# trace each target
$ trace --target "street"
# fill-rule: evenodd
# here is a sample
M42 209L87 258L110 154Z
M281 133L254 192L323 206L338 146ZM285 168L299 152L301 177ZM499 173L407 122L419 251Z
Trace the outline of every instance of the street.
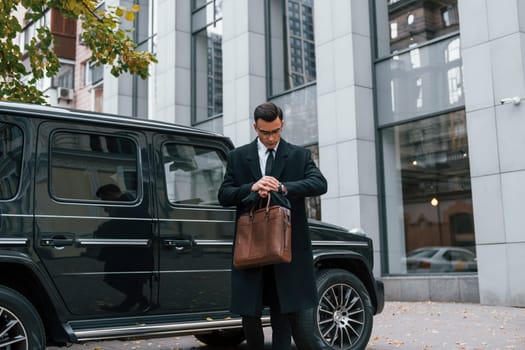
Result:
M374 318L374 326L372 334L367 350L386 350L401 349L405 350L442 349L475 350L486 349L494 350L525 349L525 308L517 308L471 304L425 302L387 302L382 313ZM210 349L191 336L152 339L100 341L74 345L66 349L75 350L115 350L119 349L140 350L152 349L166 350ZM270 329L266 328L267 349L271 348L269 340L271 336ZM244 343L235 349L248 350ZM58 350L67 348L49 347L46 350Z

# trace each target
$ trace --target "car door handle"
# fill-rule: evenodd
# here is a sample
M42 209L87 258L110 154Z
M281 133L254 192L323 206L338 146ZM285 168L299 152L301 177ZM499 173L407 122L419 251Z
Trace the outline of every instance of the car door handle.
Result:
M60 247L67 246L72 246L75 242L75 240L62 237L54 237L50 238L45 238L41 239L41 245L44 246L56 246Z
M176 250L183 250L189 248L191 248L193 245L192 241L190 240L167 239L166 239L164 239L163 242L164 246L171 247L175 247Z

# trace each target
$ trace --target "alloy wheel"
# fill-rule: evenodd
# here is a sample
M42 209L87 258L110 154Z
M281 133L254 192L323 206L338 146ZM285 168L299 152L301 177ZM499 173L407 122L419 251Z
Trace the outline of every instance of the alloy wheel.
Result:
M319 332L325 342L330 345L333 349L350 349L359 339L363 333L365 321L365 311L363 301L359 294L350 285L343 283L338 283L327 288L321 296L317 311L317 316Z
M7 350L27 350L28 348L27 333L23 325L17 317L12 312L5 308L0 307L0 348Z

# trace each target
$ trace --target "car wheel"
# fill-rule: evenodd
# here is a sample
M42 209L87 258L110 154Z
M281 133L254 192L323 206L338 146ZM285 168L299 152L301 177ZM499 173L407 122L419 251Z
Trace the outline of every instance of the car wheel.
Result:
M21 294L10 288L0 286L0 348L14 350L38 350L45 349L45 333L43 324L34 306Z
M322 270L317 278L317 283L319 302L314 315L318 337L322 339L324 343L332 349L343 350L360 350L365 349L371 334L373 323L373 309L368 292L363 284L354 274L342 269Z
M232 330L219 330L208 333L199 334L195 335L198 340L210 346L234 346L238 345L244 341L245 337L242 329L236 329Z

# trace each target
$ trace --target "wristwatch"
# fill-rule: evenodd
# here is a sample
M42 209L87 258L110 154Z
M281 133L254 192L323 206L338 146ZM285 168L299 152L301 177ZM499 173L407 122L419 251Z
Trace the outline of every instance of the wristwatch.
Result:
M278 193L282 193L281 194L283 193L283 184L281 183L279 183L278 188Z

